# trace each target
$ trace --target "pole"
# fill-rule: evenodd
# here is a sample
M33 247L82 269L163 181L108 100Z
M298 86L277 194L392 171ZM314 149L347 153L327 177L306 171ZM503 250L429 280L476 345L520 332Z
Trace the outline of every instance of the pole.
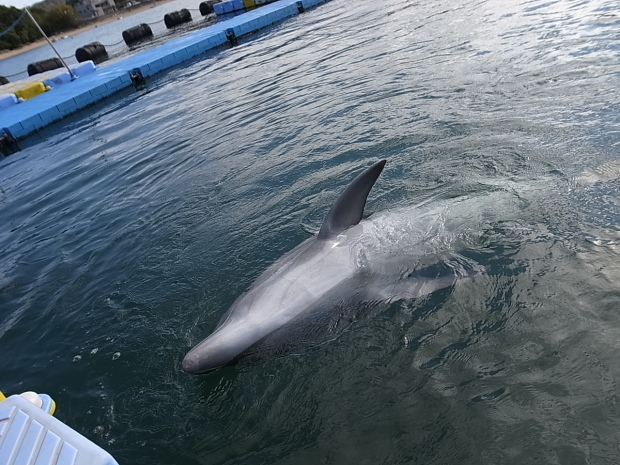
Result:
M70 75L72 80L76 79L77 77L68 66L57 50L39 25L28 9L29 8L23 8L27 13L37 28L43 36L54 51L58 56L62 63L68 71Z

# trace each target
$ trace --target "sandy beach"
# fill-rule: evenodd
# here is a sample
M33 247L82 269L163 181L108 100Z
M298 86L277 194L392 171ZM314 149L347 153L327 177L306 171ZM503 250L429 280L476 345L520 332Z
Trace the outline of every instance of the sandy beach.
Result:
M88 30L117 20L118 16L123 16L125 17L136 14L154 7L173 1L174 0L159 0L154 2L146 3L134 8L119 10L114 14L97 21L89 23L89 24L80 28L65 32L62 35L72 36ZM0 50L0 60L14 56L37 48L47 44L46 39L42 38L41 39L14 50ZM52 39L57 36L53 36L49 38Z

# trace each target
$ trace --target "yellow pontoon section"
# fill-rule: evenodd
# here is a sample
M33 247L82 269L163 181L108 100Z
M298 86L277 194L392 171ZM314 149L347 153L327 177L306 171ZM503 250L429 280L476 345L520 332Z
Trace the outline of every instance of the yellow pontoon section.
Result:
M45 92L48 88L41 82L32 82L30 83L24 83L20 86L16 86L12 91L18 98L25 100L32 98Z

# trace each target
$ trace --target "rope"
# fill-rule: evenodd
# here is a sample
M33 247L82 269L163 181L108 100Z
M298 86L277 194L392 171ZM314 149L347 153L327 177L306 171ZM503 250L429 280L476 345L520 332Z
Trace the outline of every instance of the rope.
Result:
M161 21L157 21L152 23L145 23L149 25L154 25L162 22L165 20L159 20Z
M124 43L124 39L114 44L108 45L104 44L103 43L104 47L108 48L109 46L109 48L122 44L120 43Z
M27 71L22 71L24 72L20 72L10 75L5 75L6 78L10 78L11 79L16 76L23 75L27 73Z
M25 9L15 22L4 31L1 33L0 34L0 38L7 34L9 32L17 25L26 14L26 13Z

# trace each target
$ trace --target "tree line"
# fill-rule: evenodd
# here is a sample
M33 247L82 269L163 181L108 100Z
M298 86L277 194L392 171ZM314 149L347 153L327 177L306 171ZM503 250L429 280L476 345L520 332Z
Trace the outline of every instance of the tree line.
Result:
M82 25L83 21L77 14L72 6L65 4L52 4L51 6L38 4L28 8L43 30L49 37L66 31L74 29ZM0 37L0 50L13 50L42 38L41 34L36 27L30 18L26 15L12 30ZM17 8L0 5L0 35L17 20L24 11Z

